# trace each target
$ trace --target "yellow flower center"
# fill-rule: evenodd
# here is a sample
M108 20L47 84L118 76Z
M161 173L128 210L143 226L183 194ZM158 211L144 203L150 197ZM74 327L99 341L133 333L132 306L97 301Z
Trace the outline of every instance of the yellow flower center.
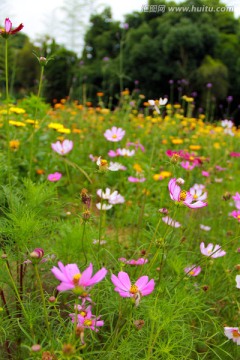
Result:
M238 216L237 214L237 219L240 219L240 213Z
M135 285L131 285L130 289L130 293L133 294L135 294L139 292L138 287Z
M194 201L195 200L199 198L198 197L195 193L193 196Z
M84 325L89 326L93 325L92 324L92 320L88 319L84 320Z
M81 316L86 317L87 314L86 311L81 311L80 314Z
M108 164L107 160L103 159L101 159L101 166L106 166Z
M75 286L79 285L79 281L81 277L81 275L79 272L77 275L76 273L73 277L73 282Z
M238 330L234 330L233 329L232 334L234 338L239 338L240 336L240 334Z
M118 135L114 134L112 136L113 139L117 138L117 136Z
M180 193L179 199L180 201L184 201L185 200L187 196L187 192L184 190L183 189Z

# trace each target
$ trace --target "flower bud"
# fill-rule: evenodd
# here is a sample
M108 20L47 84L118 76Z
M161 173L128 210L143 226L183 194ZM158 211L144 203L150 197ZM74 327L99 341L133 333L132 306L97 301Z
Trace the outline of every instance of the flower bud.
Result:
M33 346L32 344L31 350L34 352L39 352L41 349L41 345L39 344L34 344Z
M178 178L176 181L177 184L179 185L183 185L185 182L182 178Z
M34 251L30 253L30 257L34 259L42 259L44 255L44 250L41 248L37 248L33 250Z
M160 208L158 211L163 214L168 214L168 209L164 208Z

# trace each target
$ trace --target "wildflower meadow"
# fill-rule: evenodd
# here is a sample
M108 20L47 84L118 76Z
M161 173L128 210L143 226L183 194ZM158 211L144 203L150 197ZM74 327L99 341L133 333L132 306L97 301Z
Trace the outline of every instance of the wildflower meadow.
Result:
M0 244L0 359L28 360L32 359L53 360L61 359L138 360L218 360L240 360L240 130L230 118L209 119L204 113L195 110L193 97L185 93L177 102L159 91L153 100L143 94L126 89L119 92L115 106L109 106L101 92L95 105L90 101L81 102L67 97L48 104L42 96L45 68L58 59L35 55L40 69L38 92L17 100L11 96L8 74L8 53L12 37L17 37L23 28L23 24L16 26L6 17L4 28L0 32L5 51L5 89L0 100Z

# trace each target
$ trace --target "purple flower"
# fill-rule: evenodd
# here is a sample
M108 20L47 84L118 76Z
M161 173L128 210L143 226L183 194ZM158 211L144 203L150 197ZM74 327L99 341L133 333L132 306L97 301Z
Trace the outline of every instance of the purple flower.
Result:
M207 83L206 87L209 89L212 88L212 83Z

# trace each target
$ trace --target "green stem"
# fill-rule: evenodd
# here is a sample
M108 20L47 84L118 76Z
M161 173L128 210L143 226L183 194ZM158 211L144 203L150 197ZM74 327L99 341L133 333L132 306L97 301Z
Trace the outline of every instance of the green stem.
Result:
M28 315L26 311L20 296L17 288L13 278L11 272L8 267L7 263L5 263L7 271L8 274L11 280L12 285L16 295L18 301L22 309L22 311L26 320L29 324L30 329L32 337L34 338L34 335L32 325L30 321L29 320Z
M83 268L87 263L87 258L86 253L84 249L84 241L86 226L86 221L84 221L83 225L83 229L81 241L81 249L84 256L85 261L83 265L82 264Z
M8 60L8 41L6 38L5 45L5 80L6 94L7 112L6 121L5 126L6 124L7 145L7 150L8 178L8 182L11 190L11 161L10 142L10 137L9 118L9 87ZM11 195L11 191L10 192Z
M45 322L51 344L52 344L52 337L51 330L49 325L48 316L46 305L46 302L43 290L41 279L39 273L37 264L33 264L34 269L37 281L39 288L42 301L43 305L43 309L45 320Z
M31 178L32 170L32 162L33 154L34 140L35 128L33 125L33 128L31 138L30 151L29 168L29 178ZM43 77L44 73L44 66L41 66L41 71L40 75L38 91L37 95L37 99L41 99L40 98L42 90ZM34 120L36 120L38 108L39 105L37 101L36 105L34 117Z

